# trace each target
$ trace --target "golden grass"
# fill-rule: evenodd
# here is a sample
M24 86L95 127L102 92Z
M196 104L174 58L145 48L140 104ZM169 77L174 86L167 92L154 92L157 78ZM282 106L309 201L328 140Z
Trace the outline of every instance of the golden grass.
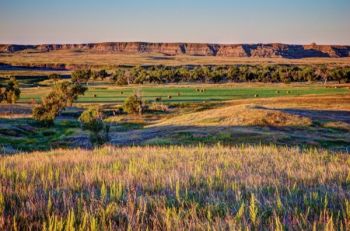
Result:
M36 53L26 53L0 54L0 62L16 65L31 65L54 64L65 64L72 67L77 65L98 66L110 67L118 65L157 65L161 64L166 65L211 65L215 64L219 65L230 64L329 64L350 65L350 58L315 58L295 59L273 58L248 58L226 57L194 56L175 56L171 57L160 54L138 54L134 55L106 53L81 52L67 51L50 51L52 52Z
M345 94L343 95L308 95L304 96L284 97L269 98L259 99L249 99L235 100L227 101L227 105L236 105L249 104L264 105L283 108L306 108L310 109L331 110L341 110L350 111L350 94Z
M350 155L339 153L330 153L320 150L302 150L298 148L281 148L267 146L224 147L220 146L206 147L138 147L120 148L107 146L103 148L90 151L78 149L70 150L55 150L45 153L39 152L0 157L0 229L7 230L15 229L20 230L102 230L209 230L275 230L280 229L303 230L330 230L334 229L347 230L350 226L350 205L348 191L350 183Z
M336 122L332 121L333 122L327 122L323 124L323 127L330 128L345 130L350 131L350 124L345 122L337 121Z
M1 77L16 76L23 76L27 77L30 76L34 77L41 76L47 76L50 74L54 73L58 73L61 75L66 75L70 74L70 71L57 71L51 70L53 71L35 70L0 70L0 75Z
M226 106L221 108L208 110L201 112L192 113L175 117L151 126L183 125L184 126L188 125L195 126L293 126L309 126L312 122L309 118L291 114L284 112L255 105L240 105L236 106Z
M262 126L266 125L271 126L309 126L313 122L308 118L283 112L283 109L303 109L327 111L327 110L350 111L350 95L307 95L309 96L287 97L282 97L259 99L247 99L226 101L221 107L204 111L186 114L163 120L158 123L150 126L153 127L171 125L193 125L238 126L248 126L255 125ZM342 122L342 127L346 126Z

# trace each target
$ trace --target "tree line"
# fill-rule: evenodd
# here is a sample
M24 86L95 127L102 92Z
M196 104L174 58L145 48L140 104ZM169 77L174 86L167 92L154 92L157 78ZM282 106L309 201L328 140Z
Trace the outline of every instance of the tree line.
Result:
M131 68L119 68L111 74L104 70L97 71L85 70L80 70L72 72L72 78L76 81L81 81L88 82L89 80L104 79L108 77L111 81L118 85L140 84L151 83L159 84L170 83L188 82L209 83L234 82L255 82L288 83L293 82L336 81L340 83L346 83L350 82L350 67L343 67L339 66L331 67L324 65L307 65L303 66L299 65L236 65L232 66L203 66L189 67L183 66L179 67L159 66L153 66L145 67L139 66Z

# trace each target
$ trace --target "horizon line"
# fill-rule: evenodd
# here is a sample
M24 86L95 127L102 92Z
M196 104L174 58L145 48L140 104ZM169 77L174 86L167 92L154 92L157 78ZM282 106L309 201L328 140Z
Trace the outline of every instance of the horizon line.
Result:
M241 42L237 43L231 42L233 43L223 42L170 42L165 42L143 41L131 40L129 41L103 41L95 42L97 41L91 42L64 42L32 43L4 43L0 42L0 45L14 45L29 46L50 45L75 45L94 44L98 44L119 43L137 43L158 44L199 44L220 45L270 45L274 44L291 45L308 45L327 46L325 45L332 46L350 46L349 44L331 43L322 43L320 44L316 42L306 43L296 43L274 42L253 42L243 43Z

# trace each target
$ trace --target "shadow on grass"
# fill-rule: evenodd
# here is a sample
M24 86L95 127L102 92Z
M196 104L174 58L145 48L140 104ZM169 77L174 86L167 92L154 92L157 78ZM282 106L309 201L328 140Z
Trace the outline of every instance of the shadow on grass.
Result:
M78 121L70 120L59 120L55 121L55 125L51 127L45 127L31 118L17 118L15 119L0 119L0 153L15 153L25 151L48 150L52 148L65 147L69 147L73 144L67 139L74 134L75 134L77 129L79 129L79 125Z
M259 109L275 110L311 118L313 122L311 126L300 127L288 126L200 126L183 126L173 125L169 126L147 127L136 123L124 122L110 123L111 130L109 134L110 144L118 146L151 145L159 146L178 145L191 146L201 144L211 145L219 143L226 145L239 145L244 144L248 145L271 144L283 146L294 146L324 148L329 150L350 152L350 129L347 127L350 122L350 112L342 111L333 111L290 109L274 109L255 106ZM77 147L86 148L92 148L87 133L81 130L75 112L69 117L57 119L53 127L43 127L32 119L0 119L0 147L3 147L1 152L14 153L25 151L48 150L54 148L73 148ZM325 126L329 122L333 123L332 126Z
M286 108L280 109L275 109L262 106L254 106L258 109L263 109L270 110L279 111L291 114L296 115L307 117L313 120L314 121L339 121L343 122L350 123L350 111L329 110L323 110L303 109Z

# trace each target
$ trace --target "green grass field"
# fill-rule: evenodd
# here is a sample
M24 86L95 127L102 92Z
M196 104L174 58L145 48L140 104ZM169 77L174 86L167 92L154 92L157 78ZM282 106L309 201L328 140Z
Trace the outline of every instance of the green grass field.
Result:
M262 128L255 128L250 124L264 124L264 122L235 123L221 124L222 115L234 115L238 109L234 108L217 114L214 132L207 124L200 123L201 127L197 126L195 136L193 131L187 131L178 127L178 131L172 131L170 135L166 131L161 131L161 135L149 137L148 133L154 131L143 127L174 117L179 117L159 125L162 126L191 126L192 117L181 119L181 115L200 111L204 111L200 118L204 117L208 109L218 107L229 104L228 100L241 100L248 99L250 103L263 104L272 100L286 99L302 103L308 98L313 97L314 101L320 99L322 111L329 108L326 101L321 99L325 94L335 98L329 99L330 103L336 102L335 97L342 97L350 93L349 89L341 86L335 87L331 85L325 86L318 84L307 85L297 84L270 84L266 85L257 83L247 84L221 84L213 85L205 84L171 85L149 85L125 87L119 87L104 83L90 83L89 89L86 94L78 99L75 106L81 109L72 108L73 114L90 104L106 104L104 108L107 116L106 122L110 123L111 138L117 145L133 142L133 133L129 133L130 139L120 139L121 131L137 130L141 129L143 133L137 135L141 137L135 139L137 144L180 144L215 143L220 142L233 144L242 143L261 143L290 144L291 140L286 138L293 135L298 144L322 147L327 146L329 142L338 142L329 146L332 148L338 146L344 147L349 143L340 137L349 133L347 129L339 131L333 135L322 125L324 121L314 120L302 130L295 131L286 125L282 128L266 131ZM55 147L66 147L72 144L68 141L78 142L87 135L83 135L77 120L79 113L74 115L66 110L61 115L64 120L75 125L70 127L63 125L61 120L56 121L54 129L41 128L31 118L12 120L8 116L0 120L0 134L4 135L0 140L0 146L15 148L19 150L45 150ZM136 93L141 94L150 107L150 111L138 119L128 115L121 115L113 116L112 110L121 105L128 96ZM19 103L30 103L34 97L38 101L50 92L51 87L36 87L32 88L23 88ZM266 118L255 118L255 111L247 114L244 118L253 118L266 122ZM230 128L237 125L246 126L245 131ZM164 103L167 109L160 112L158 108ZM327 122L337 122L339 118L327 119ZM162 98L161 102L153 104L156 98ZM210 135L203 137L202 132L209 132ZM315 139L306 138L311 134ZM312 110L305 113L315 114ZM30 104L26 106L30 112ZM296 106L289 103L291 108ZM248 109L241 113L247 113ZM322 124L316 126L316 122ZM214 120L210 117L209 122ZM276 133L275 137L270 135Z
M326 88L322 86L297 86L279 85L259 86L255 85L251 86L245 85L242 86L238 85L178 85L180 86L169 85L161 86L154 85L150 86L115 87L107 86L91 86L84 96L80 97L77 102L80 103L121 103L129 96L136 93L140 93L145 101L155 101L156 97L161 97L163 103L198 102L212 102L236 99L263 98L285 96L295 96L313 94L344 94L349 93L349 90L344 88ZM49 92L50 88L38 88L36 89L23 89L23 94L19 101L20 103L29 102L33 99L39 100ZM200 91L204 89L204 93Z

